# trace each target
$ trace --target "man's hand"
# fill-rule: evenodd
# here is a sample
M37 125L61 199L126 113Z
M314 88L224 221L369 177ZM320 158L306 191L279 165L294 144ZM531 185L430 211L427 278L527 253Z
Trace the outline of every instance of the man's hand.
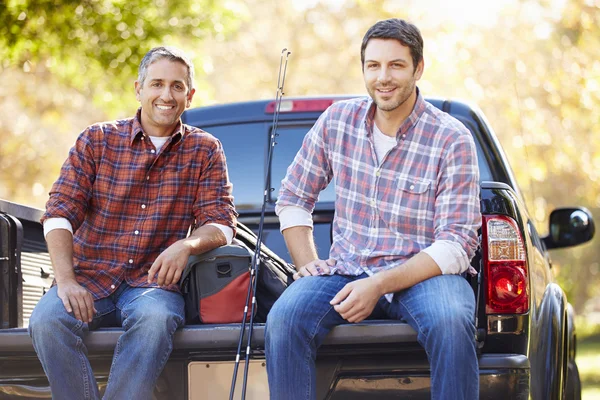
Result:
M318 259L310 262L304 266L299 269L293 276L294 280L307 276L330 275L332 272L331 266L332 267L336 266L336 261L331 258L325 261Z
M63 282L57 283L57 295L62 301L68 313L73 312L76 318L80 321L90 323L94 316L96 311L92 294L83 287L75 280L67 280Z
M191 254L191 248L186 244L185 239L174 243L161 253L152 265L148 273L148 283L152 283L152 282L156 276L156 281L159 286L166 286L177 283L181 276Z
M380 288L379 282L375 276L354 281L347 284L333 298L330 303L339 314L346 320L351 323L360 322L366 318L371 314L382 294Z

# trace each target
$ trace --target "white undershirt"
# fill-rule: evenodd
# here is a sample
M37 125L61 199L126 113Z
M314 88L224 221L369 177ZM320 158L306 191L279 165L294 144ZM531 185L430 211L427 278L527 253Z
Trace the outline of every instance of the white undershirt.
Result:
M164 137L150 136L149 134L148 138L149 137L156 149L156 153L158 154L164 145L170 138L170 136Z
M459 274L470 269L470 263L467 255L463 248L456 242L445 240L437 240L428 247L422 250L430 256L436 263L443 274ZM276 212L279 217L281 231L296 226L306 226L313 227L312 215L304 208L297 206L286 206L282 207L276 206ZM373 139L376 156L380 166L385 156L397 143L397 138L386 135L374 123L373 128Z
M44 238L51 231L55 229L66 229L73 234L72 224L65 218L50 218L45 220L43 225L44 233ZM220 224L214 223L208 223L207 225L215 226L217 228L222 231L226 238L227 244L231 244L233 237L233 231L231 227ZM170 136L164 137L148 136L156 149L156 153L158 154L167 141L170 139Z

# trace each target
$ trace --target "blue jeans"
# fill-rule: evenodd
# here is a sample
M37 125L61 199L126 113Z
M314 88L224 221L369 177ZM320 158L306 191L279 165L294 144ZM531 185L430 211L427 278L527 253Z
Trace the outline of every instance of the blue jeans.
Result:
M373 313L397 320L404 320L417 331L419 343L424 347L431 365L431 399L478 399L479 385L478 361L476 356L474 319L475 303L473 290L463 277L456 275L441 275L422 282L410 288L395 294L391 303L381 297ZM356 277L335 275L327 276L304 277L294 282L277 301L268 315L265 342L267 369L271 400L316 399L316 371L315 364L317 349L330 330L337 325L347 323L328 302L348 283L357 279L365 279L367 274Z
M87 355L87 349L82 340L89 331L104 326L121 325L125 331L117 341L104 398L109 399L151 399L155 384L172 350L173 335L176 329L184 324L184 300L180 294L156 288L133 288L124 283L111 296L94 302L97 312L89 325L76 319L72 313L68 313L57 294L57 286L53 287L40 299L31 316L28 329L36 352L50 383L53 399L100 399L100 394Z

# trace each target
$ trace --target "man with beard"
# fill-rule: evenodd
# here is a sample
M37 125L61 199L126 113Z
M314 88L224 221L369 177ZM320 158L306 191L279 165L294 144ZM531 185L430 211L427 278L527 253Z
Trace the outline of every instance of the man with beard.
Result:
M359 322L369 317L404 320L414 328L431 364L432 399L478 399L478 363L476 355L474 318L475 302L473 290L460 274L468 270L478 242L477 231L481 224L479 201L479 174L474 141L469 132L460 122L425 102L416 84L423 74L423 40L417 27L399 18L377 22L364 36L361 49L363 76L370 97L337 102L325 111L307 135L282 184L277 205L283 235L297 270L294 283L284 292L269 314L266 331L266 357L271 399L314 399L316 395L315 361L317 349L329 331L336 325ZM319 260L312 235L312 212L319 193L334 179L336 196L332 243L329 260Z

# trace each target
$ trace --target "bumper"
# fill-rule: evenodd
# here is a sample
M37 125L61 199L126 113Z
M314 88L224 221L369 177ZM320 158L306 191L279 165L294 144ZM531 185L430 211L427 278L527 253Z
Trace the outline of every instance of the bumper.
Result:
M378 372L370 369L365 364L362 368L358 365L341 367L344 371L338 370L337 376L332 383L329 389L320 393L318 397L329 400L400 399L431 399L430 385L431 385L428 366L416 360L411 360L410 365L406 363L395 368L385 367L386 371L382 371L381 364ZM524 355L508 354L493 354L480 356L480 400L520 399L527 400L529 396L529 382L530 374L529 361Z

